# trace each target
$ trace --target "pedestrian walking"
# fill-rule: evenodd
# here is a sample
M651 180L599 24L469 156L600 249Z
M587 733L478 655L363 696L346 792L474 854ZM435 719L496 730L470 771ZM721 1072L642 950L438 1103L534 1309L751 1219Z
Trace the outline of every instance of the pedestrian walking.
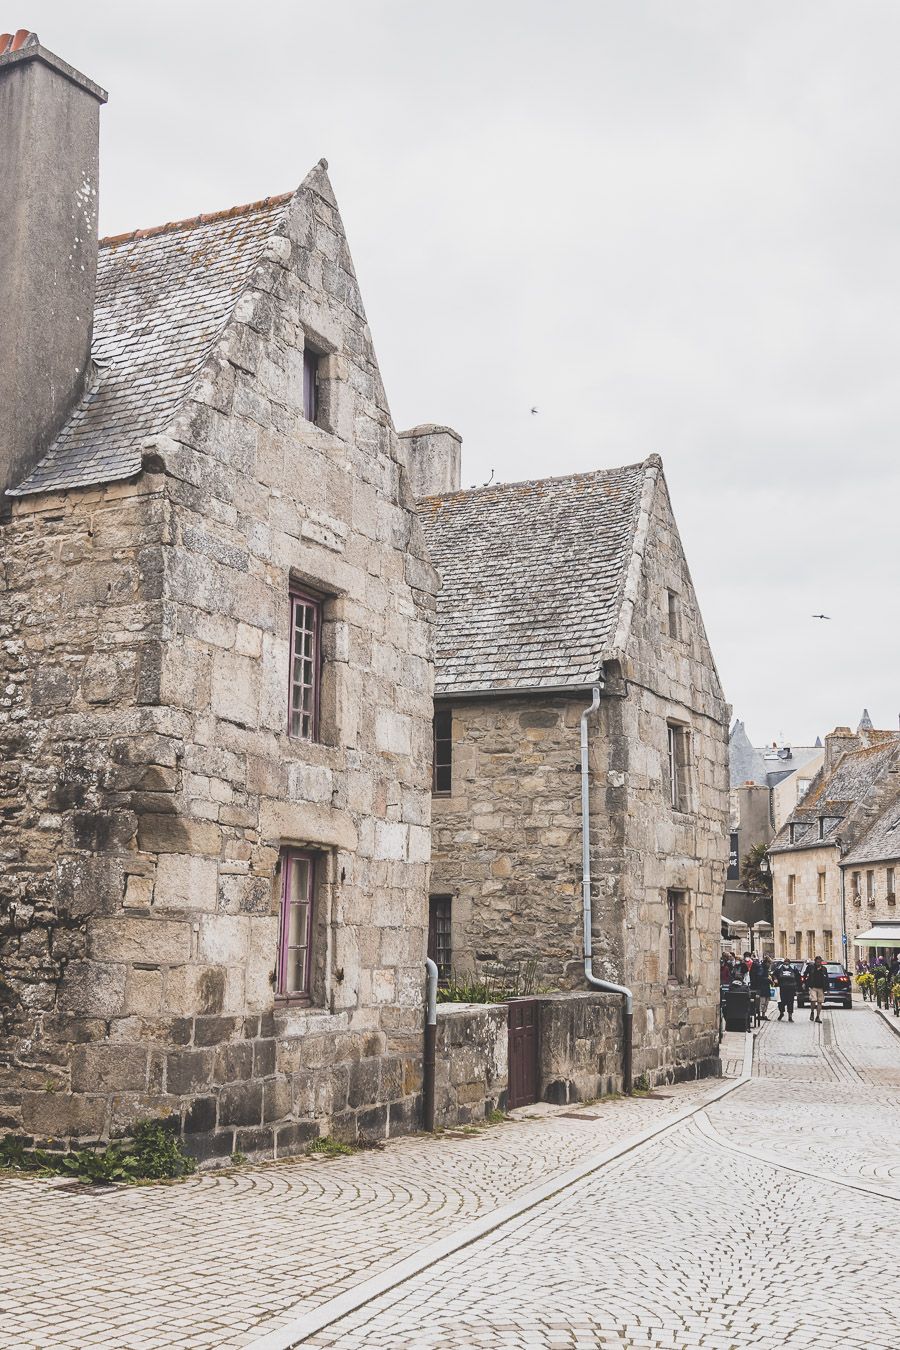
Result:
M797 975L793 966L788 961L784 961L773 971L779 994L778 1007L778 1020L782 1020L787 1011L788 1019L792 1023L797 987Z
M766 963L754 958L750 971L750 986L758 996L760 1020L766 1020L770 993L769 972Z
M806 982L810 1005L810 1020L821 1022L821 1012L824 1006L825 993L828 987L828 972L821 956L816 956L812 966L809 970Z

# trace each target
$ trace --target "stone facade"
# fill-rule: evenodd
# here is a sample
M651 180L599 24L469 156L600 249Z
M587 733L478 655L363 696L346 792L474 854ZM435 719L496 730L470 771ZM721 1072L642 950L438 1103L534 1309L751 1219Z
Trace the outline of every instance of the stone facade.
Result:
M618 641L607 645L599 710L590 722L591 832L594 969L596 976L632 987L635 995L635 1071L659 1081L713 1071L716 1064L719 931L727 854L727 713L657 460L646 465L635 534L630 540L615 623ZM455 698L442 670L438 610L437 708L452 713L452 767L450 795L434 797L432 895L450 896L452 965L460 969L497 964L511 971L536 961L538 984L545 989L583 989L580 720L591 699L590 688L462 691ZM669 730L676 725L688 750L679 771L683 796L673 807L669 779ZM427 529L436 565L442 570L446 540L437 514ZM478 498L474 493L443 499L451 512L463 498ZM426 521L438 510L435 499L422 504ZM673 905L673 958L670 965L670 900ZM516 549L515 537L501 546Z
M620 1001L615 995L573 992L538 996L536 1001L537 1049L537 1099L560 1105L593 1099L622 1090ZM474 1005L446 1004L438 1005L435 1117L438 1127L481 1122L494 1111L506 1109L509 1077L508 1005L504 1004Z
M19 496L3 529L2 872L2 1126L41 1141L108 1137L148 1114L170 1116L196 1155L291 1153L318 1132L374 1137L418 1127L420 1109L423 969L430 834L431 629L436 577L428 561L335 202L324 165L316 167L267 231L247 286L171 418L141 445L141 466L124 482ZM305 1004L275 998L282 849L307 848L315 857L313 997ZM317 742L287 735L291 586L322 600L321 718ZM311 343L319 361L319 412L314 425L303 406L303 355ZM187 222L175 242L190 251L195 222ZM236 213L224 213L223 230L237 229Z
M897 920L895 878L900 877L900 848L890 830L900 808L900 734L876 730L869 724L852 733L849 728L840 727L826 737L823 767L772 843L769 853L773 879L773 918L775 953L793 959L812 959L815 955L852 965L858 955L853 939L879 920Z

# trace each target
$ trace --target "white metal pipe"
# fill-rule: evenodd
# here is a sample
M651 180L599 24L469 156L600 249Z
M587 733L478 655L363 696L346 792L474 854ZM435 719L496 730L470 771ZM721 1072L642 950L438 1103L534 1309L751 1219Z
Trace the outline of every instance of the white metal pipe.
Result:
M436 1025L437 1019L437 993L439 973L436 963L430 958L426 957L425 961L426 973L426 1025Z

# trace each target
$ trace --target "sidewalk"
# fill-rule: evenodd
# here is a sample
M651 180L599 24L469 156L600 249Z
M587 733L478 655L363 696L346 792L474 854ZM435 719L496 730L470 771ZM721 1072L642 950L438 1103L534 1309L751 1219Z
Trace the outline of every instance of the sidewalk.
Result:
M335 1159L308 1158L201 1174L178 1184L89 1191L60 1180L0 1180L6 1211L16 1215L14 1232L7 1238L0 1282L0 1350L78 1350L94 1346L118 1350L166 1350L170 1347L242 1347L285 1324L302 1307L310 1310L417 1252L424 1245L446 1237L578 1163L710 1096L720 1085L716 1079L659 1089L651 1097L608 1100L589 1106L521 1108L509 1121L475 1131L454 1130L433 1138L421 1135L390 1142L382 1148ZM743 1056L744 1036L723 1041L723 1061L730 1066Z

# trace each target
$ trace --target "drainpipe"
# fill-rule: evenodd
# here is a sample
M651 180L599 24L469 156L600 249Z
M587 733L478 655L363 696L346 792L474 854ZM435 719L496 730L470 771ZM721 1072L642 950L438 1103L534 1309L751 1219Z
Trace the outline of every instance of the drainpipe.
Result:
M424 1042L423 1081L423 1126L426 1131L433 1132L435 1119L435 1080L438 970L436 963L430 958L426 958L426 1016Z
M591 861L590 850L590 793L588 719L600 707L601 685L592 688L592 704L581 714L581 759L583 912L584 974L587 982L591 987L606 992L623 995L623 1044L622 1073L624 1090L627 1095L632 1095L633 994L630 988L599 979L593 974L592 947Z

